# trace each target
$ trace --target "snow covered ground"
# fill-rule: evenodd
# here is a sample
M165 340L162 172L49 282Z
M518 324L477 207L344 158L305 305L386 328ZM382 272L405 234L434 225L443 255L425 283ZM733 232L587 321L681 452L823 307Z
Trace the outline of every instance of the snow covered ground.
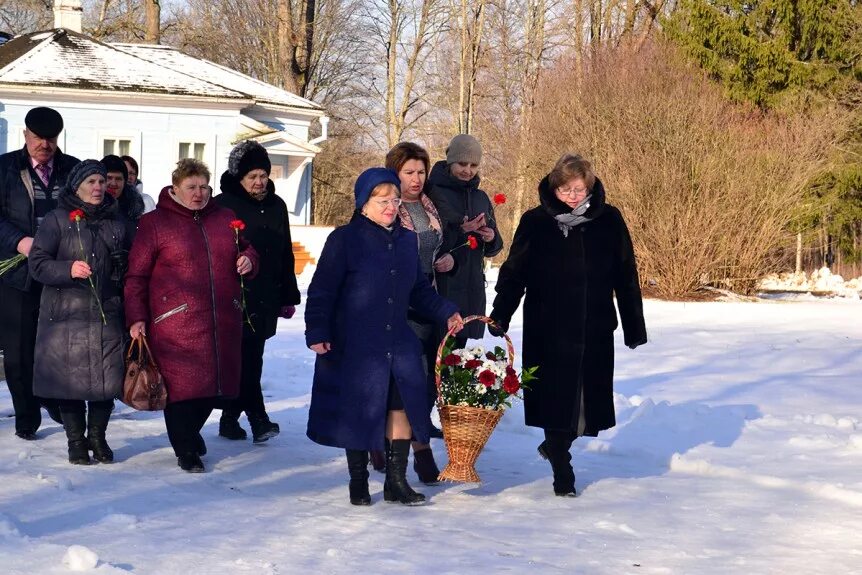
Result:
M267 349L264 384L271 416L281 424L282 436L260 446L217 438L217 415L205 426L207 474L193 476L180 471L169 447L160 414L137 413L119 403L108 432L118 463L85 467L68 465L63 430L48 420L35 443L14 438L10 399L4 385L0 391L0 566L3 574L48 574L90 569L96 573L176 574L413 573L673 574L862 573L862 304L845 299L796 302L722 303L646 302L651 344L633 351L617 346L617 427L595 439L579 438L572 451L580 497L571 500L552 496L549 465L535 454L541 432L524 427L520 406L507 413L477 463L483 485L447 484L423 488L431 503L416 509L382 502L382 475L372 472L372 507L356 508L348 503L346 466L341 452L313 444L304 436L314 355L303 346L301 318L283 322ZM446 462L444 445L435 439L438 462ZM511 332L519 348L520 317Z

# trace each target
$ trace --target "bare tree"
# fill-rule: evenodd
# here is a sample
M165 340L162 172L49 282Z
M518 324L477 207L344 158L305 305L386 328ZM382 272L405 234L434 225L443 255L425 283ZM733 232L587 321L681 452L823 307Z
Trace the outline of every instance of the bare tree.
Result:
M50 28L53 20L52 10L53 0L0 0L0 30L15 35Z
M160 44L161 28L161 4L160 0L143 0L145 8L146 28L145 40L150 43L156 44Z

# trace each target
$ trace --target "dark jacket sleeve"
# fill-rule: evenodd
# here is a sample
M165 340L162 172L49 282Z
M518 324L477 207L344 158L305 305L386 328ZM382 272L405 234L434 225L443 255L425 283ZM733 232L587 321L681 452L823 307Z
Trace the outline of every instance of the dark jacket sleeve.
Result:
M74 260L58 260L57 257L62 237L62 230L56 214L52 212L45 218L36 235L29 256L29 267L32 278L45 285L55 287L66 287L75 286L76 280L71 277L71 268Z
M620 236L619 245L618 261L614 281L614 289L622 322L625 345L630 346L642 345L647 342L647 335L644 318L642 297L639 284L639 279L633 246L630 235L622 215L617 213Z
M444 298L437 293L425 275L422 271L421 262L417 262L417 269L416 280L410 294L410 306L420 315L424 317L431 318L438 323L442 325L446 324L449 317L458 312L458 307L452 302Z
M281 284L280 305L283 306L298 305L301 300L300 294L295 273L295 257L293 251L289 220L289 216L287 210L286 205L282 204L285 229L285 241L286 243L283 255L282 270L283 275Z
M488 224L494 231L494 238L489 242L484 242L484 256L489 258L495 256L502 250L504 245L502 237L499 231L493 205L485 192L480 190L479 192L483 197L484 201L487 205L485 212L487 215L486 220Z
M516 231L507 259L501 266L495 290L497 292L490 317L500 324L504 329L508 329L512 316L519 306L526 289L528 278L528 265L530 256L532 228L529 211L522 216Z
M124 305L127 327L139 321L149 322L150 318L149 299L150 280L155 265L158 252L158 233L152 217L148 216L141 219L129 256L128 270L125 277L124 292Z
M17 254L17 246L21 239L29 235L6 218L3 214L10 206L0 204L0 255L8 254L12 255ZM4 193L0 193L0 201L6 201L13 202L17 200L18 190L18 184L20 184L20 173L16 168L16 163L10 155L6 155L0 165L0 185L8 188ZM24 201L29 201L25 192Z
M327 239L308 289L305 313L306 332L305 330L306 343L309 347L314 344L333 341L332 327L334 322L334 317L343 282L347 273L347 256L344 243L343 230L336 230L331 233Z

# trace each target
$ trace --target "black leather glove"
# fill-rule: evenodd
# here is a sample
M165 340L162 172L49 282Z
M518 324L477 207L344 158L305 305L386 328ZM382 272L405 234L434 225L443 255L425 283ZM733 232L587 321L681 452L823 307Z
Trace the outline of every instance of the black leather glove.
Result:
M488 330L491 335L498 337L502 337L508 330L508 324L495 319L492 316L494 323L488 324Z
M630 342L626 344L629 348L633 350L640 346L645 344L646 342L647 344L647 340L645 337L641 339L633 342Z

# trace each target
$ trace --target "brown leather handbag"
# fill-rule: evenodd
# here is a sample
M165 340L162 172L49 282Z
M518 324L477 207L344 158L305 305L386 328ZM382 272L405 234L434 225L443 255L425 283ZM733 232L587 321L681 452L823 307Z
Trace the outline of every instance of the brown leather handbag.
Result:
M167 390L160 372L153 358L145 336L142 334L131 341L126 357L126 368L122 401L127 405L135 409L143 411L159 411L165 408L167 401Z

